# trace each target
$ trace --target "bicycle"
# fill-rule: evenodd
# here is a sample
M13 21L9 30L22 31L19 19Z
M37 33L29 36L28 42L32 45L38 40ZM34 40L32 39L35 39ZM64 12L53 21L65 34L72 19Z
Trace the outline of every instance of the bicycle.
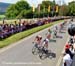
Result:
M37 43L36 45L35 43L32 49L32 53L35 55L36 55L41 52L41 47L38 47Z
M39 57L42 61L43 60L48 57L48 58L52 59L52 57L56 57L56 54L54 53L50 50L45 50L43 46L41 53L40 52Z

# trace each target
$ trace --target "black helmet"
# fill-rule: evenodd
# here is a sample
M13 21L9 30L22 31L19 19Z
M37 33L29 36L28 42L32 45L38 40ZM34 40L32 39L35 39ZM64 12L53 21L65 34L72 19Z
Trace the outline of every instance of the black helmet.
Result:
M74 36L75 34L75 24L73 24L68 27L68 32L70 36Z

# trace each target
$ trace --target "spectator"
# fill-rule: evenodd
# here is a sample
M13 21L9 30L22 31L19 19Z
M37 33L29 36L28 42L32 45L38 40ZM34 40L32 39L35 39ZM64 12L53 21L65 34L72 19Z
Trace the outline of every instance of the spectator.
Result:
M68 43L67 45L66 43L65 50L67 50L67 51L70 56L72 60L73 58L73 54L71 49L70 51L71 47Z
M69 53L69 50L67 49L65 49L65 53L62 55L64 55L63 60L63 65L61 66L71 66L72 61L71 57Z
M2 27L1 23L0 26L0 32L3 30Z

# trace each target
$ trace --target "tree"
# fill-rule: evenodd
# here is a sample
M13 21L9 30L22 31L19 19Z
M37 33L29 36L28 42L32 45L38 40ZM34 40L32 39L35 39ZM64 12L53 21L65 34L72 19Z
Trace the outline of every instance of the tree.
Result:
M41 3L40 6L41 10L39 11L43 12L39 14L44 14L42 15L46 17L50 15L51 15L52 12L55 4L54 0L53 2L51 1L42 1L42 5ZM49 5L50 7L50 12L48 12L49 10Z
M6 14L6 15L8 18L12 18L16 17L16 16L18 13L17 9L15 8L15 4L13 4L7 9Z
M69 12L69 8L68 5L64 4L65 5L60 6L59 11L59 15L62 16L67 16Z
M33 16L32 10L31 9L29 10L22 10L21 13L15 18L32 18Z
M28 3L26 1L22 0L20 1L18 1L15 6L16 6L16 9L20 12L25 9L27 10L31 8L30 7Z
M7 10L6 13L6 17L11 18L16 18L21 12L21 11L25 10L29 10L31 8L27 2L22 0L20 2L19 0L16 4L12 4Z
M50 1L42 1L41 8L42 11L44 8L48 11L48 10L49 5L52 9L52 5L53 7L55 3Z
M68 6L69 6L69 15L75 16L75 1L71 1L73 2L70 2Z

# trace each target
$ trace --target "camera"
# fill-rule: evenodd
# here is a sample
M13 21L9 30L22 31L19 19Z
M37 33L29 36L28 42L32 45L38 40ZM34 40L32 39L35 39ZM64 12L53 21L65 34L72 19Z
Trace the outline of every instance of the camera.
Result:
M74 36L75 34L75 24L71 24L68 28L68 33L70 36Z

